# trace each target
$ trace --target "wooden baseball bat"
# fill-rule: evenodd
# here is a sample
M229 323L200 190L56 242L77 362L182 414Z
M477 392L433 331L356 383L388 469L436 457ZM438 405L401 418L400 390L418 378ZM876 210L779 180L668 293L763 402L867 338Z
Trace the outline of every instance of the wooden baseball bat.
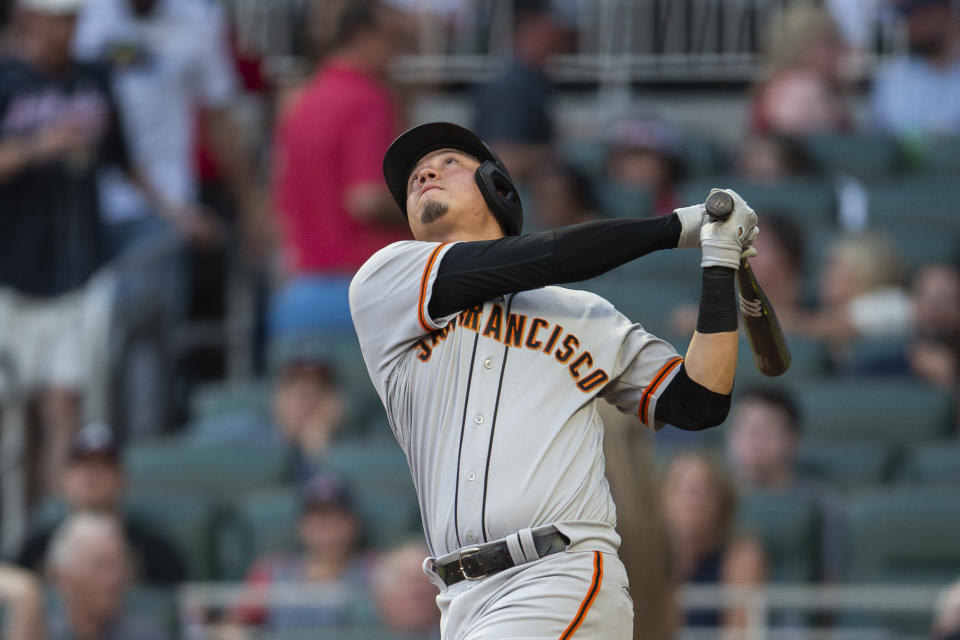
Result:
M758 370L766 376L780 376L790 367L791 355L780 324L771 303L765 294L749 264L749 260L743 259L738 270L739 301L748 341ZM734 206L732 197L726 192L717 190L710 193L705 204L706 212L714 219L724 219L732 213Z

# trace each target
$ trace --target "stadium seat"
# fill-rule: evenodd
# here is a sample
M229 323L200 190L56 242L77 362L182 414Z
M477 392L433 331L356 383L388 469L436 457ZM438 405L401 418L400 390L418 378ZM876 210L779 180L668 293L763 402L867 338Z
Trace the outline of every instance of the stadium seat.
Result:
M847 562L846 575L851 582L946 583L956 579L960 569L960 512L958 508L957 487L930 487L876 489L850 497L847 503Z
M682 202L687 203L704 202L712 187L727 187L735 190L762 216L764 211L777 211L795 217L805 225L833 225L835 221L835 195L832 184L826 180L804 179L792 179L769 183L757 182L723 176L717 176L710 178L699 178L685 182L682 188Z
M910 444L918 441L949 437L954 429L954 407L950 394L926 386L913 380L888 378L874 379L859 379L847 378L799 383L795 388L802 415L804 434L810 438L828 440L861 439L896 445Z
M899 337L889 337L885 338L862 338L854 341L851 346L846 364L846 371L851 375L871 376L890 375L897 375L901 376L909 374L906 356L907 342L905 338Z
M824 346L820 342L810 339L787 335L786 340L791 356L791 363L787 372L775 378L767 377L758 370L748 340L742 336L738 345L738 361L734 394L754 386L790 386L826 375L828 363Z
M946 228L927 227L911 224L909 220L903 220L899 222L892 221L883 227L883 232L887 234L893 242L908 272L912 272L924 264L935 262L945 262L956 263L960 257L960 229L955 226ZM960 217L960 206L953 211Z
M789 492L761 492L743 496L738 506L738 521L742 530L758 537L767 555L773 581L785 583L808 582L817 579L819 535L819 520L818 507L812 499Z
M671 312L680 305L697 304L699 297L699 278L693 276L687 283L673 282L655 279L641 279L631 280L623 279L610 274L586 283L579 283L571 286L577 288L584 288L598 294L614 305L618 310L634 322L640 323L646 330L659 336L666 336L672 331L669 322Z
M161 489L190 491L218 499L228 499L247 491L280 483L289 478L291 461L288 447L280 442L273 444L258 443L254 445L243 444L189 445L177 439L158 442L134 443L125 452L124 462L133 488L147 490Z
M881 136L860 134L820 134L803 138L803 145L812 158L822 169L833 172L846 173L861 179L883 178L901 169L903 164L899 145L895 139Z
M942 225L941 229L954 229L960 209L960 183L952 176L912 176L872 183L868 186L869 208L869 222L872 227L881 229L912 224L929 224Z
M663 250L654 252L620 266L613 270L610 275L615 279L628 282L650 280L674 283L679 286L699 292L701 281L700 261L701 257L698 250Z
M858 487L881 484L887 479L895 453L894 447L880 443L868 441L803 441L798 454L798 466L805 475L816 477L832 485L842 487Z
M217 522L222 513L214 501L193 491L163 491L150 488L144 490L131 492L125 500L125 512L143 522L148 523L174 543L186 561L189 579L194 580L206 580L214 578L213 542Z
M159 626L169 634L175 634L178 620L175 595L172 590L167 589L146 587L137 585L132 587L127 594L125 602L125 610L130 613L140 618L147 619Z
M901 478L907 482L927 484L953 484L960 487L960 443L954 442L940 442L936 443L921 443L910 447L906 454L901 471Z
M248 412L268 420L270 414L270 401L272 386L269 380L263 379L240 380L206 385L192 394L190 402L190 414L193 420L202 420L233 412Z
M285 551L293 551L296 547L296 522L300 502L300 495L297 489L285 486L266 489L240 497L236 502L234 510L245 550L240 556L245 558L247 565L264 554Z
M956 153L960 145L960 137L954 136L933 136L929 141L929 147L923 161L923 167L924 173L948 176L952 178L960 174L960 154Z
M593 139L568 139L560 143L560 155L565 161L586 175L594 181L599 181L605 173L606 158L608 153L606 145L601 141Z
M723 159L721 151L714 140L707 138L685 134L680 146L680 154L686 176L709 176L716 175L718 171L722 169Z
M649 191L635 187L624 185L611 181L604 181L598 190L599 207L602 213L608 217L617 218L651 217L654 213L654 200L652 195Z

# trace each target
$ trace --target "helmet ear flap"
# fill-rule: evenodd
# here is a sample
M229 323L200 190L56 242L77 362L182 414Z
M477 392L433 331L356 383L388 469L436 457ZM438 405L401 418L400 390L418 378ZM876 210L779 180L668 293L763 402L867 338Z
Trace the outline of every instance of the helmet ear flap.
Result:
M517 189L504 168L489 160L482 163L475 173L475 180L488 206L494 214L504 231L506 235L519 235L522 227L522 206Z

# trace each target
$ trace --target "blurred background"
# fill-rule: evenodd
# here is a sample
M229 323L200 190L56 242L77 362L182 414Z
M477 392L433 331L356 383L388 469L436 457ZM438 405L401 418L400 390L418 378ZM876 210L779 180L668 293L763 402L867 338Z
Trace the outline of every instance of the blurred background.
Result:
M724 426L701 435L670 429L647 435L629 418L609 416L608 467L636 603L638 638L960 638L960 445L956 407L960 379L960 6L947 0L4 0L0 58L0 600L5 638L107 639L216 638L403 640L440 637L434 592L419 568L426 551L409 471L364 369L345 297L351 275L375 250L410 233L381 180L380 163L390 141L409 125L443 119L470 126L495 147L520 185L528 232L600 218L659 216L704 199L712 186L733 187L759 212L761 230L753 266L787 332L794 364L781 379L760 377L743 339L732 411ZM699 282L697 253L655 253L578 287L600 293L635 321L684 350L696 322Z

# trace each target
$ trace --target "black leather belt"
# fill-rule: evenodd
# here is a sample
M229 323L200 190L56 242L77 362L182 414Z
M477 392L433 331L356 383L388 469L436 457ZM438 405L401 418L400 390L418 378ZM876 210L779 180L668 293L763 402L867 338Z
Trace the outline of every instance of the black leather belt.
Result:
M448 587L464 580L477 580L498 572L524 563L515 563L511 555L506 540L500 540L473 547L466 547L459 551L456 559L443 564L433 563L432 569ZM567 537L556 531L535 535L533 539L537 554L541 558L565 550L570 541Z

